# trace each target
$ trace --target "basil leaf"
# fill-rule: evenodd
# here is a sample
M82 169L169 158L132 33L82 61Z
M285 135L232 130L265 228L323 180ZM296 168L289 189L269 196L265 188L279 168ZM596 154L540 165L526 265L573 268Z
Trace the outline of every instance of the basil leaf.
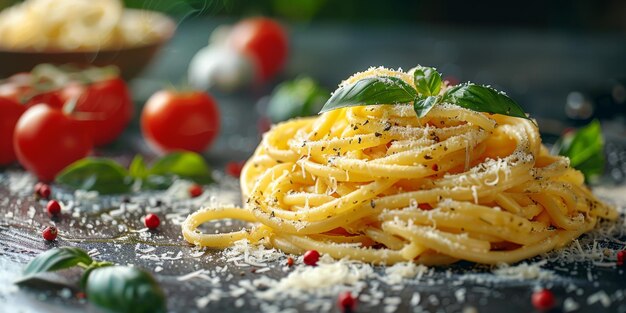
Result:
M310 116L316 114L323 106L328 99L329 92L318 85L316 81L309 77L301 77L291 81L283 82L275 88L268 102L267 115L271 121L275 123L287 120L295 117Z
M75 285L69 282L60 281L55 277L49 277L42 275L28 275L21 278L14 282L17 286L28 288L44 291L52 291L52 292L60 290L67 288L72 291L77 291Z
M469 83L460 85L454 86L445 91L442 101L454 104L475 111L499 114L528 119L524 111L514 100L492 88Z
M167 155L157 160L148 172L148 176L154 175L159 176L169 176L174 175L185 179L189 179L197 183L206 184L213 182L210 168L201 155L191 152L176 152Z
M92 271L98 268L100 268L114 265L113 263L104 261L105 262L93 262L85 271L82 275L81 278L80 282L80 286L83 290L86 289L88 279Z
M359 80L351 84L338 88L326 103L320 112L321 113L345 107L369 105L391 104L412 103L417 96L417 91L410 85L399 78L387 76L370 77Z
M81 263L88 265L92 263L93 261L86 252L78 248L70 247L61 247L57 248L51 249L39 255L28 263L24 270L24 275L33 275L41 272L52 271L69 268Z
M94 269L88 277L85 289L89 302L103 309L114 312L127 313L153 313L166 312L166 303L164 294L158 284L150 274L144 271L134 268L122 266L112 266Z
M132 180L127 170L112 160L106 159L85 158L71 164L67 167L57 176L56 181L61 184L77 189L96 191L102 194L108 194L125 193L131 190Z
M144 179L148 174L148 170L144 160L143 156L139 155L136 155L131 162L130 166L129 167L129 175L135 178Z
M442 80L440 73L433 68L419 66L414 69L414 84L416 89L418 93L428 96L437 95L441 89Z
M178 177L174 175L148 175L142 182L142 190L164 190L170 187Z
M436 96L429 96L425 98L418 99L415 101L413 106L416 113L418 117L422 118L423 117L439 102L440 98Z
M587 181L595 178L603 173L605 165L604 152L604 143L601 126L599 121L595 120L590 123L573 134L569 134L563 137L556 146L558 150L558 154L570 158L570 166L579 170L584 174Z

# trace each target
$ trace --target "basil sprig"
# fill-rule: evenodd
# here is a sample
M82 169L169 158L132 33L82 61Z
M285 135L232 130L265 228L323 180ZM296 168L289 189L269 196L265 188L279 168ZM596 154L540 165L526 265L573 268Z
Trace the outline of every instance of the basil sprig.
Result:
M423 117L436 105L443 102L457 105L461 107L476 111L499 114L523 118L528 118L521 107L514 100L490 87L467 83L447 88L441 95L442 83L441 74L433 68L418 66L413 70L413 86L399 78L390 76L367 77L350 84L339 87L325 104L320 113L346 107L385 104L392 105L412 103L418 117Z
M25 276L35 275L42 272L62 270L73 267L80 263L89 266L93 261L89 255L80 249L72 247L63 247L49 250L40 255L27 264L23 272Z
M60 183L76 189L96 191L102 194L109 194L124 193L130 191L133 181L126 169L114 161L109 159L99 158L84 158L73 163L66 168L56 177L56 181Z
M122 266L111 266L93 270L87 280L85 291L89 301L93 304L116 312L141 313L155 313L166 312L165 296L158 284L150 274L137 268Z
M417 91L410 85L398 77L384 76L380 77L370 77L359 80L352 84L341 87L335 91L319 113L322 113L341 108L353 106L389 104L400 104L413 102L417 96Z
M442 98L443 102L451 103L466 108L481 112L493 113L516 117L527 118L523 109L513 100L504 94L492 88L484 86L467 83L466 84L454 86L446 90Z
M586 182L592 181L604 173L605 162L604 155L604 141L601 126L599 121L595 120L574 132L567 133L558 140L555 144L552 151L560 155L570 158L570 166L579 170L584 174Z
M419 66L414 69L414 83L416 91L419 93L426 96L435 96L439 94L441 87L442 82L440 73L433 68Z
M87 158L74 162L63 170L56 178L56 182L75 189L97 191L102 194L116 194L129 192L137 185L142 189L165 189L177 178L188 179L200 184L208 184L213 181L210 168L201 155L191 152L176 152L167 155L155 161L151 167L147 166L141 155L137 155L131 163L128 170L111 159L103 158Z
M39 273L71 268L77 266L84 269L81 280L81 288L86 292L88 301L97 306L108 311L125 313L138 312L136 313L166 312L166 302L164 293L153 277L147 272L133 267L121 266L115 266L111 263L94 261L87 253L80 249L72 247L62 247L49 250L34 258L25 268L23 278L15 283L26 287L29 282L36 281L42 283L35 275Z

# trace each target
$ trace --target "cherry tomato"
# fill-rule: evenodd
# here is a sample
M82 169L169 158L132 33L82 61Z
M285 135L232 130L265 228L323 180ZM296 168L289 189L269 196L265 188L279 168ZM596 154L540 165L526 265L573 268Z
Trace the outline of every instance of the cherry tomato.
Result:
M114 78L96 82L86 86L78 83L71 83L64 88L62 94L65 101L76 100L76 106L72 112L72 116L79 121L84 124L85 129L88 130L92 137L95 145L99 146L107 144L114 140L120 135L131 120L133 115L133 105L128 88L123 80L119 78Z
M44 103L55 108L62 108L63 102L59 93L58 88L49 84L44 87L41 83L35 83L32 73L18 73L4 80L0 85L0 97L4 97L9 98L19 103L24 104L28 107L40 103Z
M268 18L259 17L244 20L234 25L232 30L229 36L229 40L234 47L241 51L248 54L256 61L261 79L268 79L280 70L284 66L288 52L288 41L286 33L280 24L273 20Z
M144 107L141 118L141 127L143 135L149 143L159 150L166 152L177 150L185 150L197 152L202 152L213 142L219 131L219 112L215 100L205 92L195 91L180 92L162 90L151 96Z
M0 165L6 165L16 160L15 152L13 146L13 137L15 126L19 118L25 111L26 107L10 99L0 97Z
M29 171L35 174L42 181L52 181L61 170L71 163L88 155L92 147L92 142L88 133L84 131L80 123L63 114L63 112L43 104L33 106L24 113L17 122L13 139L14 147L18 161Z

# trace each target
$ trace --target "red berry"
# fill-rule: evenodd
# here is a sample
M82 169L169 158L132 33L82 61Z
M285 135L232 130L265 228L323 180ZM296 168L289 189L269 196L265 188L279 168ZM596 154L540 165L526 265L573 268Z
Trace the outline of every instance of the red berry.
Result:
M155 229L159 226L160 222L160 220L158 216L155 214L151 213L147 215L146 216L144 220L145 226L150 229Z
M48 199L49 198L51 194L51 190L49 186L47 184L43 183L37 183L35 186L35 194L41 198L46 199Z
M625 264L626 258L626 250L622 250L622 251L617 252L617 258L616 262L618 266L622 266Z
M203 192L203 190L201 186L197 184L194 184L190 186L188 190L190 196L193 198L200 196Z
M303 257L303 260L306 265L314 266L317 265L320 255L318 251L314 250L310 250L306 251Z
M60 203L55 200L50 200L47 204L46 208L48 213L51 215L56 215L60 213L61 209Z
M555 306L555 296L550 290L546 289L542 289L533 293L531 298L533 306L537 309L543 311L551 309Z
M48 241L52 241L56 239L57 237L58 232L55 226L49 226L45 228L42 233L43 238Z
M39 194L41 187L45 184L41 182L37 182L34 187L34 192L37 196Z
M292 257L288 257L286 261L287 266L291 267L292 266L294 265L294 259Z
M245 163L243 162L228 162L226 166L226 173L231 176L236 177L240 177L242 169Z
M355 310L356 304L356 300L349 291L347 291L340 294L337 300L337 303L340 308L343 312L352 312Z

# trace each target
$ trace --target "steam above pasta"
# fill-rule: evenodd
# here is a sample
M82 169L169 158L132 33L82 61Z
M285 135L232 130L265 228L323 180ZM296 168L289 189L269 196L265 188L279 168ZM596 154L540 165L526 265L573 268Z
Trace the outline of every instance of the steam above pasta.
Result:
M583 174L569 167L568 158L550 155L541 142L537 127L530 120L501 115L482 113L445 103L434 107L424 118L418 118L410 105L385 105L357 106L330 111L315 117L295 119L276 125L266 134L253 156L247 162L241 175L241 186L245 202L243 207L204 208L190 215L183 225L183 237L192 244L218 248L228 247L238 240L260 241L289 253L300 254L313 248L336 258L348 258L367 262L388 264L407 261L429 264L444 264L462 260L488 264L516 262L565 245L595 226L600 218L615 219L617 214L615 210L595 198L585 186ZM250 228L230 233L206 234L196 230L204 222L225 218L239 219L253 223ZM354 75L342 84L349 84L363 78L384 75L398 77L412 85L412 74L378 68Z

